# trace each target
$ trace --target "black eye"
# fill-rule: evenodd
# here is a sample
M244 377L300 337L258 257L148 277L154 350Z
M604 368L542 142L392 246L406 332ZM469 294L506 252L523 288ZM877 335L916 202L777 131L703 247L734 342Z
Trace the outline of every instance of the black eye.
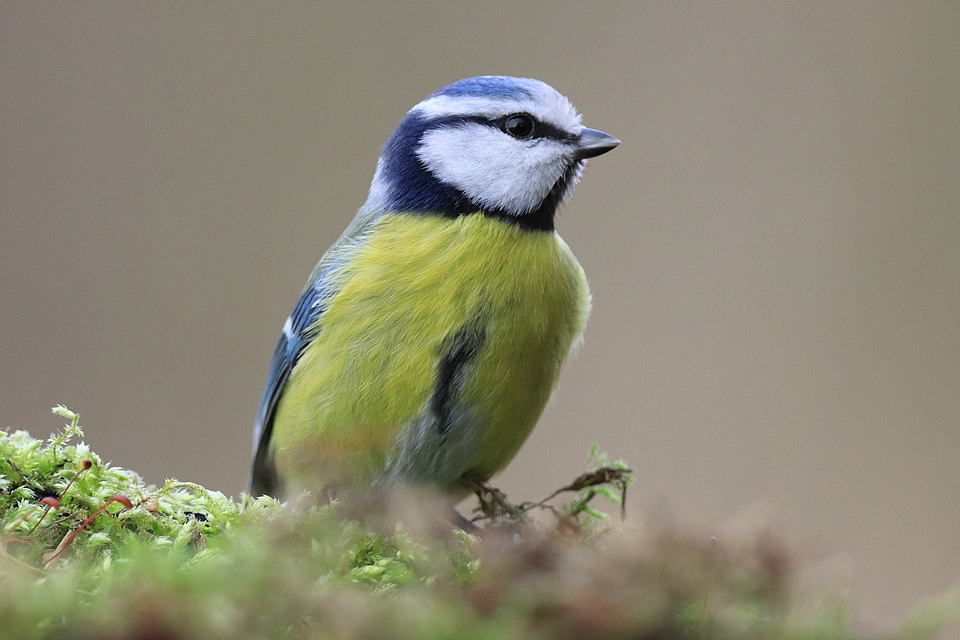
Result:
M525 112L508 116L504 119L501 127L504 132L518 139L524 139L530 137L533 133L535 128L536 122L534 118Z

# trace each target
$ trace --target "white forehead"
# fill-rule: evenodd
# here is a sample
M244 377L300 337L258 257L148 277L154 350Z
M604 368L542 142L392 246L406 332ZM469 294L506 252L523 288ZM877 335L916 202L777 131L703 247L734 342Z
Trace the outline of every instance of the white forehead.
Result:
M541 121L549 123L563 130L576 133L581 129L580 116L569 100L547 84L534 79L493 76L483 76L459 81L433 94L413 108L410 112L420 114L430 119L452 116L481 116L493 119L509 114L521 112L529 113Z

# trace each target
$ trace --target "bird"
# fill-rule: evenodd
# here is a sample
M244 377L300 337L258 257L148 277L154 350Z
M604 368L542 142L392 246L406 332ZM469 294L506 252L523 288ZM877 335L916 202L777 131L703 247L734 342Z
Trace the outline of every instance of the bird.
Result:
M343 486L375 491L398 483L429 486L458 500L503 469L531 433L556 385L565 357L580 343L592 301L583 269L555 228L557 209L570 197L588 159L604 154L621 144L617 137L581 125L581 117L568 99L540 80L505 76L482 76L459 80L427 96L404 116L380 152L368 197L342 235L319 260L283 328L270 364L255 422L250 494L284 498L301 491Z

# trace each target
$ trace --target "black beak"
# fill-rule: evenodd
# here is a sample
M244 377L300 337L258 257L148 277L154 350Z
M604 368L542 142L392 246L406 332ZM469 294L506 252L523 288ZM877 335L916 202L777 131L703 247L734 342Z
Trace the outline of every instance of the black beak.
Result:
M583 128L581 132L580 137L576 144L575 156L577 160L582 160L595 157L605 153L617 147L621 142L618 138L598 130L587 128Z

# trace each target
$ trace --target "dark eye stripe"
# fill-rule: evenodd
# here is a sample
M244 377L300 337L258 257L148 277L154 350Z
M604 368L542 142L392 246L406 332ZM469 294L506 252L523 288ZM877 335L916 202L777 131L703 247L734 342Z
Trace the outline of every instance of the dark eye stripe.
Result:
M425 130L448 126L454 126L461 123L476 123L502 130L504 121L518 114L512 113L493 120L483 116L448 116L431 119ZM536 124L532 135L527 140L542 138L563 141L570 141L575 140L576 136L549 123L534 119Z
M477 120L482 123L495 126L500 129L503 130L507 121L519 115L525 115L531 118L534 124L533 133L523 139L528 139L545 138L566 141L575 139L576 137L548 123L543 122L528 114L521 114L517 113L506 115L493 121L487 120Z

